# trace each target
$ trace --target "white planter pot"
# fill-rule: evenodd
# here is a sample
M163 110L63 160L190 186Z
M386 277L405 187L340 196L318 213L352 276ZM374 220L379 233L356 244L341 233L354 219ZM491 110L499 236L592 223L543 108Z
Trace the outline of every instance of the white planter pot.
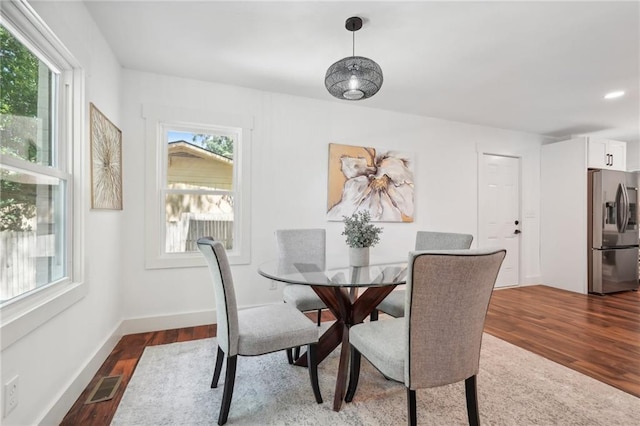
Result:
M350 266L360 267L369 265L369 254L370 248L366 247L364 248L349 248L349 256Z

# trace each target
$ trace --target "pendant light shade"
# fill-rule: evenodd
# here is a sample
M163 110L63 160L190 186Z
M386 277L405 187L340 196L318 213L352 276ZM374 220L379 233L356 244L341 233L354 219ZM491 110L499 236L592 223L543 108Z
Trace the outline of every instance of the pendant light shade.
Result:
M368 58L359 56L355 56L355 31L359 30L362 26L362 19L358 17L352 17L347 20L345 25L346 29L353 32L353 55L342 59L336 62L330 66L326 73L325 80L325 86L331 95L337 98L347 100L359 100L368 98L376 94L382 86L383 80L383 75L380 66L374 61Z

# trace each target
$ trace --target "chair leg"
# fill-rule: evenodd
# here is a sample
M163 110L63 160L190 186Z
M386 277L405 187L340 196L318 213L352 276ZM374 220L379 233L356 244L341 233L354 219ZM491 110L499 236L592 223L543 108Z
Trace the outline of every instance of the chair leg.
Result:
M317 314L317 326L319 327L321 324L321 309L318 309Z
M351 361L350 378L345 400L347 403L352 401L354 397L357 387L359 379L359 375L361 362L361 355L359 351L352 346L351 349Z
M297 360L300 356L300 348L299 346L294 348L294 360Z
M223 361L224 355L224 353L218 344L214 373L213 378L211 385L211 388L216 388L218 384L219 378L221 372Z
M476 375L473 375L465 380L465 387L467 410L468 418L470 426L478 426L480 423L478 408L477 395L477 384Z
M318 380L318 373L317 369L318 365L317 348L317 344L315 343L310 345L309 343L307 351L308 367L311 384L317 404L323 403L323 400L320 391Z
M417 426L416 400L416 395L415 390L411 390L411 389L407 387L407 393L408 415L408 422L409 426Z
M371 312L370 317L370 321L377 321L378 319L379 311L376 309L375 309Z
M291 348L287 348L289 349L286 349L286 353L288 361L289 364L292 365L294 361L293 358L293 351Z
M218 421L218 425L223 425L227 422L233 391L234 386L236 369L237 361L237 355L227 357L227 364L223 394L221 407Z

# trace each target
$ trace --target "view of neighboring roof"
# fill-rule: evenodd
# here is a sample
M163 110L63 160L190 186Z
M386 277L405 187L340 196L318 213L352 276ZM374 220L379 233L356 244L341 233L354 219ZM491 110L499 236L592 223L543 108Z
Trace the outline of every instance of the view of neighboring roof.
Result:
M169 147L169 156L175 156L192 157L216 159L219 161L223 161L229 163L233 163L233 159L223 155L215 153L195 144L182 140L172 141L168 143Z

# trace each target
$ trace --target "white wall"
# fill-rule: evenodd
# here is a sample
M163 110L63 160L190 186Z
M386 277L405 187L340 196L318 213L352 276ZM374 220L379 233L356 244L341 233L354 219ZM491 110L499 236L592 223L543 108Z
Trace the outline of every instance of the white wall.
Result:
M579 137L570 140L544 145L541 154L541 255L542 283L554 287L583 294L587 294L587 193L587 146L585 138Z
M134 71L124 70L123 103L126 189L125 198L124 244L128 255L124 258L125 310L128 332L165 328L169 324L161 318L170 315L170 323L177 327L202 320L213 321L213 293L207 268L144 270L144 172L140 165L145 155L144 122L141 115L142 104L148 104L254 116L251 157L252 167L251 264L233 267L239 305L244 306L281 301L281 291L268 291L268 282L257 274L257 265L274 257L274 230L288 227L326 227L329 256L347 255L347 248L341 235L342 222L326 222L327 171L328 143L334 143L389 148L414 154L416 215L413 224L384 223L381 243L372 249L372 256L402 259L413 246L417 230L453 231L477 234L477 168L479 152L522 156L522 204L523 220L521 278L523 283L539 283L539 162L542 137L533 135L366 108L366 102L354 103L316 100ZM198 318L188 314L202 312Z
M627 142L627 151L626 155L627 165L627 171L640 171L640 142Z
M89 102L94 102L117 126L121 124L120 104L121 68L81 2L31 2L33 7L81 64L85 71L84 136L80 144L83 151L84 172L78 177L82 182L83 194L78 194L84 219L84 255L86 268L84 278L88 288L87 295L75 304L2 351L2 383L15 375L19 375L19 403L15 410L0 422L4 425L58 424L110 351L118 337L117 332L122 316L122 223L125 213L112 211L89 211L89 131L88 118Z

